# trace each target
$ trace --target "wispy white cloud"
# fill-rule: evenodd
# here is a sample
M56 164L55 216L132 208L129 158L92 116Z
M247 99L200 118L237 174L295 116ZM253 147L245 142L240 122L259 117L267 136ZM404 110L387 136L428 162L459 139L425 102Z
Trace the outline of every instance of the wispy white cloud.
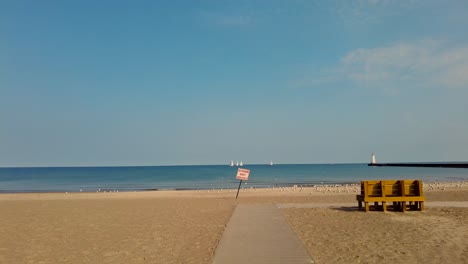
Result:
M455 48L445 47L441 42L427 41L420 41L413 43L399 43L388 46L371 49L361 49L355 50L347 54L342 60L340 66L344 69L345 77L356 82L380 82L385 81L396 82L418 82L427 85L431 84L448 86L452 87L459 86L468 86L468 74L463 74L468 72L468 47L459 47Z
M441 41L426 40L424 41L395 43L391 45L367 49L357 49L350 52L341 58L335 67L327 69L323 69L320 74L312 74L295 83L298 85L304 86L335 82L340 81L346 81L356 85L388 88L389 87L412 87L429 86L433 87L437 86L450 88L461 87L468 88L468 45L455 47L451 46L446 43Z

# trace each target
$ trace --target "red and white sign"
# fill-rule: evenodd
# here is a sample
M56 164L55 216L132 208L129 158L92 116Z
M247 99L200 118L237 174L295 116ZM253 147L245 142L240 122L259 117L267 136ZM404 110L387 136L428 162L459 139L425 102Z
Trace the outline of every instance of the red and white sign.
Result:
M245 169L239 168L236 176L236 179L240 180L244 180L247 181L250 173L250 170L249 169Z

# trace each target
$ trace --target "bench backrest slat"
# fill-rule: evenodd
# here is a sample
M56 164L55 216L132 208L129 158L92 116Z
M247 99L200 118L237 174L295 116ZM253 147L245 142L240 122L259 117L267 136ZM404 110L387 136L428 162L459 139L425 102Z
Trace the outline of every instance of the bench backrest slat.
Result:
M372 180L367 181L361 181L361 195L368 197L385 197L387 196L392 197L399 196L397 197L412 196L422 196L422 184L421 180L384 180L380 181Z

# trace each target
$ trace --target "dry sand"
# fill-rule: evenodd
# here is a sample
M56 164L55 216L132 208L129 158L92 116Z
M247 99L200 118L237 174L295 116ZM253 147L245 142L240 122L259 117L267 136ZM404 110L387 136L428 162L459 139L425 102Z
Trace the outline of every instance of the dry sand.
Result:
M209 263L216 246L232 213L233 203L218 199L199 199L175 198L110 199L54 200L21 200L0 202L0 263L145 263Z
M358 186L344 186L320 186L313 188L244 189L236 202L234 190L210 191L164 191L129 193L0 194L0 263L210 263L218 242L237 203L313 204L336 203L348 206L341 208L290 208L281 210L287 221L304 243L317 263L467 263L468 255L468 218L468 208L427 207L425 212L376 212L364 213L347 205L355 202ZM457 183L443 184L436 183L425 186L427 201L468 201L468 183Z

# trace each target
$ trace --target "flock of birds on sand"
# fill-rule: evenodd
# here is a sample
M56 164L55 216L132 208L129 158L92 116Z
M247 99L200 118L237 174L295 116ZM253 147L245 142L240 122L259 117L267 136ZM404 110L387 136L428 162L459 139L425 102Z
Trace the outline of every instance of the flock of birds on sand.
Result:
M294 185L290 187L282 187L274 186L276 187L259 188L253 187L243 188L243 191L253 191L262 190L268 192L298 192L309 191L309 195L313 192L318 193L360 193L360 184L354 183L350 184L327 184L305 185ZM468 187L468 181L442 182L435 181L431 181L423 184L423 189L425 192L436 191L443 191L449 188L452 189L462 188L466 186ZM224 192L234 192L237 190L231 189L212 189L210 190L197 190L197 192L215 192L219 193ZM115 193L120 191L118 190L105 190L99 189L95 192L102 193ZM83 192L83 190L81 189L78 191Z

